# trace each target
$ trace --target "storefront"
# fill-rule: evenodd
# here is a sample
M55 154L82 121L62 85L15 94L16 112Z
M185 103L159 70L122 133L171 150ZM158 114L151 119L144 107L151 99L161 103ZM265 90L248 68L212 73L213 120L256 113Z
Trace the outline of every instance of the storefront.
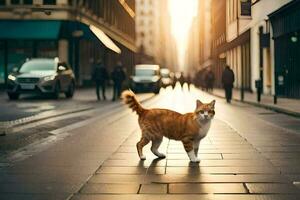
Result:
M75 73L78 85L86 84L90 80L91 66L92 65L91 60L95 61L101 58L106 63L108 68L112 68L119 58L121 51L100 29L95 28L99 33L92 31L89 26L81 23L72 21L46 20L2 20L0 23L0 85L5 85L7 75L15 69L13 68L19 68L27 59L39 57L48 58L53 58L58 57L62 60L68 62L72 67Z
M275 86L276 94L280 96L291 98L300 98L300 19L300 1L292 1L292 2L284 6L278 10L273 13L269 15L273 30L273 36L275 48Z

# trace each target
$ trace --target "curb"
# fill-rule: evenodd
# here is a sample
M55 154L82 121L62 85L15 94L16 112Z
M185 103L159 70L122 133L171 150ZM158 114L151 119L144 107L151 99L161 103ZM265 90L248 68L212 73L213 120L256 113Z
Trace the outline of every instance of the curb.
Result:
M280 113L286 114L294 117L300 118L300 113L291 111L292 110L283 109L285 108L280 108L264 104L255 102L248 101L246 100L242 101L238 99L235 98L231 99L237 102L244 103L258 107L264 108L270 110ZM225 97L221 95L209 92L207 93L212 95L225 99Z

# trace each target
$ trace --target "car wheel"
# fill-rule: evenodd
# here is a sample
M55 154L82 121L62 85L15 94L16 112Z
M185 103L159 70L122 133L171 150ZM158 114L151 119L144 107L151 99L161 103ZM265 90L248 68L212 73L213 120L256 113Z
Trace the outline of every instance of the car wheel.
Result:
M72 98L74 94L75 88L75 86L73 82L70 83L72 84L70 84L67 92L65 92L66 99L67 98Z
M10 100L17 100L19 97L19 93L8 93L8 96Z
M60 84L57 82L55 85L54 94L53 92L53 97L54 99L58 99L59 98L60 90Z

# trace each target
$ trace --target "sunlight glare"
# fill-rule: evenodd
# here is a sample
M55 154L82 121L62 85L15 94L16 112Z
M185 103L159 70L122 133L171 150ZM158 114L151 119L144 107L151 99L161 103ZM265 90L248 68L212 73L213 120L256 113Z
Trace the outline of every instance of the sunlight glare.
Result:
M172 33L176 41L178 52L178 56L179 70L182 71L183 69L185 53L187 48L187 44L189 35L190 28L192 24L193 18L197 16L198 0L168 0L170 16L171 16L171 23Z

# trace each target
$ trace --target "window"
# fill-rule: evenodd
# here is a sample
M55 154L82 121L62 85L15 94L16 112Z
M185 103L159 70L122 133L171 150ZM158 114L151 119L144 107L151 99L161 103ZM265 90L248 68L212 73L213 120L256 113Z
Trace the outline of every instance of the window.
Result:
M11 0L11 4L15 5L20 4L20 0Z
M24 4L27 5L32 5L33 4L33 0L23 0Z
M43 3L45 5L56 5L56 0L44 0Z
M251 16L251 0L242 0L240 1L241 7L241 15L244 16Z

